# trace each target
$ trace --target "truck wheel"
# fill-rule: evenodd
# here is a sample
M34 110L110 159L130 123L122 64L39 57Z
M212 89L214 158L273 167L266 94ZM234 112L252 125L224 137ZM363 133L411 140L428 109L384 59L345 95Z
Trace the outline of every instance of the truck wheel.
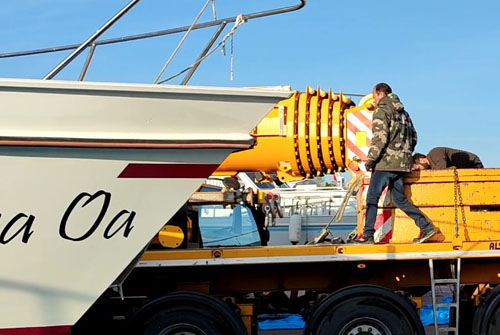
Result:
M130 334L153 335L223 335L227 334L238 335L242 335L246 334L246 329L242 321L238 311L218 299L205 294L190 292L175 292L160 298L155 299L137 311L130 321L130 326L129 330Z
M500 334L500 285L495 288L479 298L481 302L475 313L472 325L472 334L485 335L495 335Z
M339 335L407 335L415 333L405 315L395 308L386 300L375 297L355 297L347 300L333 307L323 318L318 325L316 335L323 335L332 334Z
M489 335L493 335L500 334L500 307L497 307L494 313L492 313L491 317L488 322L488 330L486 334Z
M146 335L222 335L224 327L220 326L223 320L219 320L214 316L200 309L193 306L181 306L164 309L159 311L149 319L145 323L142 328L141 334Z
M386 288L370 285L354 285L339 290L324 298L316 305L306 323L304 335L425 335L425 331L419 318L414 304L408 299Z

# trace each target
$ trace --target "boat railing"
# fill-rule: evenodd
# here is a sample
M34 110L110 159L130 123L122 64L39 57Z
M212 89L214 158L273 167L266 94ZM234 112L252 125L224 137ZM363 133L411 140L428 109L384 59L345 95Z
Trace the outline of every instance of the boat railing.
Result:
M98 40L100 36L119 20L141 0L132 0L119 11L94 33L81 43L38 49L5 53L0 53L0 58L8 58L44 54L72 50L74 51L66 57L49 72L43 79L49 80L53 78L84 51L89 48L88 54L83 66L79 78L80 82L84 80L95 51L98 46L107 45L168 35L184 32L186 37L190 31L194 30L217 26L218 27L199 56L196 61L178 74L170 77L163 81L155 80L155 83L163 83L180 75L187 72L180 85L186 85L194 72L211 51L212 46L229 23L237 22L237 20L242 20L245 22L254 19L294 11L302 8L306 5L306 0L301 0L295 5L256 12L218 19L216 18L215 9L215 0L207 0L197 18L198 18L211 1L214 12L214 20L201 23L196 23L197 19L189 26L183 26L164 30L145 33L101 40Z
M342 202L343 198L313 197L297 197L293 198L280 198L280 204L285 216L290 216L296 213L309 216L320 215L335 215ZM356 202L354 198L348 202L348 212L356 213Z
M295 188L282 188L276 189L279 191L277 192L288 193L305 192L326 191L345 191L345 189L341 187L337 186L327 186L323 187L307 187L301 188L303 187Z

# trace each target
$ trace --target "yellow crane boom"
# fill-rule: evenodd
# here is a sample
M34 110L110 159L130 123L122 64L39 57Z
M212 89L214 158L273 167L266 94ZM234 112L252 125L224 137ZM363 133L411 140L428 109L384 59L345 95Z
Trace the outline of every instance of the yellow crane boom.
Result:
M350 98L341 93L337 94L324 91L319 88L315 89L307 87L304 93L296 92L291 97L278 103L262 121L255 127L251 133L256 143L252 149L231 154L216 171L217 174L228 174L228 172L249 171L260 171L268 173L276 173L281 182L333 173L337 171L344 171L352 160L348 155L347 138L347 130L349 126L347 115L362 110L373 111L374 107L371 96L364 97L357 108ZM357 146L367 146L366 141Z

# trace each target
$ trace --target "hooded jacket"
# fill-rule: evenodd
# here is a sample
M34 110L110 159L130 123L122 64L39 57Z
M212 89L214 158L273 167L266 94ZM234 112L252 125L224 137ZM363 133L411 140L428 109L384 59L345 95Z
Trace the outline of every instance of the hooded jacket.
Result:
M403 105L396 94L391 93L381 99L373 116L372 125L372 141L367 160L375 163L374 171L410 172L412 165L412 153L417 143L417 134L413 126L410 116L405 110Z

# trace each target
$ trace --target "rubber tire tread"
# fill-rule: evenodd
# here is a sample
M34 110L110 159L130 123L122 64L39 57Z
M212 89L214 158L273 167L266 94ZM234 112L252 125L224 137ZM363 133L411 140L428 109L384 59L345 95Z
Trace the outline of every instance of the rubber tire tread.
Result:
M388 301L379 297L369 296L363 297L356 297L348 299L335 306L324 315L317 328L315 335L340 334L341 329L354 319L364 317L369 317L377 320L383 324L391 331L391 335L406 335L415 333L405 315L398 310Z
M386 288L379 286L362 284L358 285L349 286L336 291L320 301L314 308L310 317L308 318L304 332L305 335L316 335L316 331L318 326L327 313L332 310L335 306L340 304L344 301L358 297L377 297L386 301L400 312L408 321L413 330L409 335L425 335L425 331L423 327L414 304L408 299L402 296L396 294L392 291Z
M191 312L208 318L217 324L217 328L223 334L243 335L247 333L240 316L225 303L209 295L195 292L174 292L160 298L155 299L137 311L130 321L129 333L134 334L141 334L140 329L154 317L158 313L163 314L163 310L172 310L176 311L180 308L186 313Z
M217 317L217 315L206 310L193 306L176 306L163 309L158 311L148 319L144 323L141 328L140 334L145 335L157 335L168 326L175 324L181 323L193 325L202 330L207 335L223 335L226 331L223 326L224 322L223 318Z
M492 314L487 327L487 335L496 335L500 334L500 306L498 306Z

